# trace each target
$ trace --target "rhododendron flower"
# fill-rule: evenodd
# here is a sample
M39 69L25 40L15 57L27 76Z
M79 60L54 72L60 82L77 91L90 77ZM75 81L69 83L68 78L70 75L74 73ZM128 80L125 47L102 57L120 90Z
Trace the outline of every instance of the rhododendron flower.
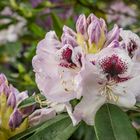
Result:
M35 73L36 79L37 84L40 90L46 97L50 102L58 104L62 104L68 112L72 120L74 125L83 120L90 125L94 125L94 116L97 111L103 104L107 102L115 104L122 107L129 108L135 106L136 98L140 90L138 84L140 79L139 74L139 69L138 60L132 58L134 57L138 57L138 50L139 43L137 35L132 35L134 33L131 33L131 38L133 39L129 39L127 32L119 28L116 24L111 31L107 31L106 25L103 19L98 19L95 15L91 14L86 18L85 15L80 15L76 23L76 32L70 28L66 26L63 27L63 32L60 41L53 30L48 32L43 40L39 43L37 48L36 55L33 59L33 65ZM70 102L73 99L78 99L81 101L73 108ZM136 52L134 53L134 49Z
M37 54L33 59L33 64L34 70L36 74L36 81L39 88L48 99L57 102L65 102L70 101L70 100L75 98L79 98L79 96L75 90L75 85L78 83L75 83L75 76L79 73L84 62L83 58L85 54L90 53L95 53L105 46L106 46L114 40L117 40L120 30L116 25L107 35L106 27L105 23L103 19L99 19L95 16L92 13L86 20L85 15L81 15L78 19L76 25L77 33L68 27L64 25L63 32L63 33L61 37L61 41L59 41L54 31L51 31L46 34L45 39L42 40L38 45L36 53ZM96 32L92 35L91 31ZM96 26L97 23L97 28Z

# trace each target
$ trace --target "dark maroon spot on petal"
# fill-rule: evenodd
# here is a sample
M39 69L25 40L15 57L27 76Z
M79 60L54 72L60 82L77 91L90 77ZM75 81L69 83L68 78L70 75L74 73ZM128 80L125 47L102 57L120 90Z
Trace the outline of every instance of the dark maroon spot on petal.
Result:
M67 49L63 50L62 55L62 60L60 64L60 66L68 68L72 68L76 67L76 64L74 64L71 58L72 56L72 50L69 48L65 48Z
M112 55L111 57L107 57L101 60L100 63L101 66L105 74L106 73L107 73L109 77L114 77L119 75L117 74L124 74L122 73L126 72L127 68L127 66L126 62L124 62L116 55Z
M72 50L70 48L66 48L63 52L62 54L62 58L68 62L71 63L72 62L71 58L72 54Z
M127 48L129 55L132 59L134 52L138 47L135 41L131 40L128 45Z
M112 76L108 75L107 76L108 81L115 81L117 83L123 82L129 80L131 78L129 77L122 77L116 76L110 77Z
M62 62L64 63L60 63L61 68L62 67L69 68L75 68L77 66L73 63Z
M91 61L92 64L95 65L95 61Z

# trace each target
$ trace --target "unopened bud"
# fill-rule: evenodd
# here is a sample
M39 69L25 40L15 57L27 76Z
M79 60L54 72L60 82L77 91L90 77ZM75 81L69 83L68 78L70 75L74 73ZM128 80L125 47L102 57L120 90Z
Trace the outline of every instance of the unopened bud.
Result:
M9 125L11 129L15 129L17 127L21 124L23 117L22 119L22 115L16 108L13 113L11 115L9 121Z
M76 24L76 28L77 32L82 34L83 35L87 34L86 33L87 27L87 23L86 18L84 14L82 14L82 16L81 14L77 20Z

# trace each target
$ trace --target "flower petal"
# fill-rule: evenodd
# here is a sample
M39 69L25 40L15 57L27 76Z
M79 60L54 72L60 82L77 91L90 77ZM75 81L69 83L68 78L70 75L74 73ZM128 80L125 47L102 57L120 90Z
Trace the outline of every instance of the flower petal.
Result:
M135 60L140 60L140 52L139 54L140 50L140 40L139 36L132 32L128 30L121 30L120 35L122 39L121 45L122 43L122 45L125 44L125 48L129 55L131 57Z
M32 113L29 117L29 122L30 126L34 126L39 124L54 117L55 117L56 113L52 108L47 109L45 108L41 108L43 109L39 109Z
M79 84L77 88L83 97L80 102L79 105L78 103L74 109L73 116L71 117L73 121L74 125L75 125L82 120L84 120L87 124L92 125L94 124L94 117L97 111L105 102L105 97L101 96L99 90L100 92L100 84L97 82L100 82L101 78L99 74L97 73L100 71L95 71L95 69L97 70L93 65L93 68L91 67L92 63L88 68L88 63L85 68L86 68L81 71L79 77L79 79L77 75L77 79L79 83Z
M51 31L47 33L45 37L45 39L44 39L38 43L37 49L36 53L39 54L43 53L41 52L45 52L48 53L46 52L53 54L55 53L55 51L61 48L61 44L60 41L59 41L57 36L56 35L55 31Z
M73 114L74 118L76 121L75 123L73 120L74 125L75 125L81 121L82 120L84 120L87 124L92 125L94 124L94 119L95 115L98 110L105 102L105 98L97 95L96 91L90 91L90 93L85 93L85 94L82 99L80 103L75 107Z

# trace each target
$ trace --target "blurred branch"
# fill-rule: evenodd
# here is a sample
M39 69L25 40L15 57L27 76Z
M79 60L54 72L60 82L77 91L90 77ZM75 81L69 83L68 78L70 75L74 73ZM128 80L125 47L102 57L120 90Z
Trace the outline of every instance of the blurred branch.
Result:
M84 3L80 0L76 0L76 2L82 6L89 8L90 10L94 10L93 9L102 13L106 14L106 11L102 9L101 9L96 5L90 5L92 4L87 2L85 3Z
M104 10L106 9L101 9L96 5L92 5L92 4L87 2L85 3L84 3L80 0L76 0L76 2L82 6L89 8L91 10L95 9L93 10L98 11L102 13L112 15L117 14L121 14L125 16L127 16L133 18L138 18L138 17L131 15L127 13L122 13L118 11L113 10L115 9L109 9L112 11Z

